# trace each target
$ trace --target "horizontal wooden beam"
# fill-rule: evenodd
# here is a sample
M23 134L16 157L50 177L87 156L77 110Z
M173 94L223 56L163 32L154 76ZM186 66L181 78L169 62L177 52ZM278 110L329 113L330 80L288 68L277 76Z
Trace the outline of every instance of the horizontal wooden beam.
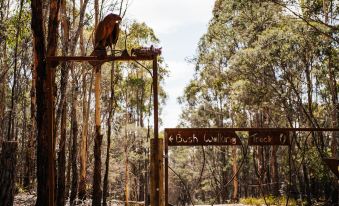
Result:
M165 132L168 131L168 132L187 131L193 130L195 131L199 130L206 131L248 131L311 131L309 132L316 131L339 131L339 128L165 128Z
M105 57L93 56L50 56L46 58L47 62L58 62L73 61L80 62L87 61L100 62L119 61L150 61L154 59L154 57L153 55L137 56L112 56L110 55Z

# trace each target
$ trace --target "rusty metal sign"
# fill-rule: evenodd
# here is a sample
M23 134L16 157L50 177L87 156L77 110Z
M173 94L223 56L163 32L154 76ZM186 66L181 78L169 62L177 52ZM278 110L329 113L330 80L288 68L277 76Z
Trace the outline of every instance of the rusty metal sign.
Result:
M165 129L165 136L168 146L188 146L211 145L241 145L241 141L234 131L230 131L226 129L214 128L208 128L186 129L182 129L176 128L174 129Z
M325 158L323 159L324 161L330 169L337 177L338 179L339 177L339 159L329 158Z
M274 131L270 130L264 131L266 130L252 130L250 131L249 132L249 136L248 145L290 145L289 132L287 131L282 131L276 130Z

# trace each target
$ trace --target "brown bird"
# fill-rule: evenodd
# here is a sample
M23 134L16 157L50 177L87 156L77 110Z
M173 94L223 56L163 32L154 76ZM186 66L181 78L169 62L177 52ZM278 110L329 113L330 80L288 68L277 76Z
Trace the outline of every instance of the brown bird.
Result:
M101 21L99 23L95 31L94 48L94 50L105 50L106 46L110 46L112 48L113 43L115 45L118 39L119 33L119 24L122 19L119 15L113 14L109 14Z

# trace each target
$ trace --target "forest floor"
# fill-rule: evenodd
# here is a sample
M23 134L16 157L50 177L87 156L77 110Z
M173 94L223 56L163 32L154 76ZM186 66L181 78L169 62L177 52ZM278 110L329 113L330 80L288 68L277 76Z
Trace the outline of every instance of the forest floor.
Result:
M14 203L13 206L31 206L35 205L36 197L36 195L34 194L22 193L18 194L17 194L14 199ZM83 202L80 202L76 205L83 206L91 206L91 199L89 199ZM217 204L213 206L249 206L251 205L239 204ZM121 206L124 204L118 204L113 200L111 203L110 201L108 205L113 206ZM197 206L211 206L209 205L194 205ZM66 206L69 206L69 202L66 202ZM133 205L137 205L135 204L131 204L131 206Z
M20 193L21 194L17 194L14 199L14 206L31 206L35 205L36 197L34 194ZM89 199L85 201L78 204L76 205L83 206L90 206L91 204L91 200ZM218 205L213 205L216 206L247 206L249 205L239 204L222 204ZM119 206L124 204L119 204L111 202L107 205L114 206ZM197 206L210 206L208 205L194 205ZM66 206L69 206L69 204L70 203L66 202Z
M36 200L36 195L32 194L24 193L20 193L16 195L15 195L14 199L14 203L13 206L27 206L34 205Z
M215 206L246 206L248 205L240 204L224 204L220 205L212 205ZM196 206L212 206L210 205L193 205Z

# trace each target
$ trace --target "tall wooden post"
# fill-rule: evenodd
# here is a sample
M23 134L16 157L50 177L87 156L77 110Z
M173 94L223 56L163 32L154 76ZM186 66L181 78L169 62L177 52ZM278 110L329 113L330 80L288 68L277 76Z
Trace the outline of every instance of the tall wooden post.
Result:
M153 91L154 111L154 144L152 149L151 147L151 161L153 161L153 166L151 166L151 179L152 177L151 184L151 206L159 206L160 201L160 197L159 193L160 189L160 174L159 153L159 148L158 117L158 70L157 59L157 55L154 55L153 60L153 87L154 93Z
M92 205L97 206L101 205L102 190L101 177L101 146L102 142L101 125L101 116L100 118L101 112L100 100L101 88L100 84L101 82L101 65L98 65L94 67L95 71L95 136L94 143L95 141L94 148L94 161L93 182Z
M159 205L161 206L165 206L165 201L164 184L164 160L163 156L164 148L164 142L163 138L159 138L158 143L158 154L159 172Z
M155 138L152 138L150 142L151 155L150 162L150 168L151 172L150 177L151 182L150 187L151 185L150 191L150 195L151 205L154 206L165 206L165 201L166 203L165 197L166 199L165 194L164 189L165 191L164 183L163 179L165 174L164 169L164 164L163 166L164 160L163 161L164 142L162 138L158 138L158 154L154 156L155 146ZM156 188L156 184L157 180L155 178L155 174L159 175L158 183L159 183L158 191ZM158 163L159 167L157 171L155 168L156 163ZM158 198L158 202L156 202L156 198ZM156 195L157 194L160 196L156 197Z
M150 162L150 192L150 198L149 196L150 205L153 206L155 205L154 201L155 191L155 184L154 171L155 173L154 166L155 161L154 148L154 138L151 138L150 141L150 158L149 156ZM145 202L145 206L148 206L148 202Z

